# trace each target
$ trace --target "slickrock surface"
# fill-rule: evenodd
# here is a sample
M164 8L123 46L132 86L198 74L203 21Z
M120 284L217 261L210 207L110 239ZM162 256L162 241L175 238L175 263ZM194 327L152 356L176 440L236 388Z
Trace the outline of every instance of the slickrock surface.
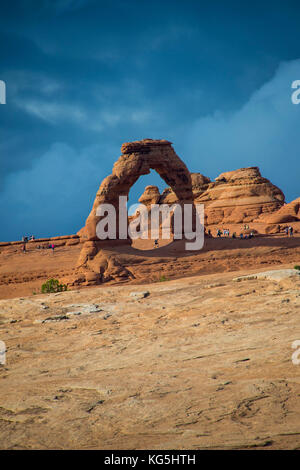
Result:
M300 306L300 277L276 281L254 279L236 282L232 273L220 273L152 284L97 287L60 293L11 299L0 301L0 338L7 346L7 364L0 366L1 401L0 408L0 448L5 449L166 449L300 449L300 365L292 364L292 343L300 338L299 310ZM246 275L252 272L249 268L239 274Z
M299 270L295 271L295 269L279 269L277 270L265 271L257 273L253 273L249 275L239 277L234 279L234 280L239 281L245 280L260 279L267 279L269 280L280 281L291 278L291 277L295 277L300 279L300 272Z

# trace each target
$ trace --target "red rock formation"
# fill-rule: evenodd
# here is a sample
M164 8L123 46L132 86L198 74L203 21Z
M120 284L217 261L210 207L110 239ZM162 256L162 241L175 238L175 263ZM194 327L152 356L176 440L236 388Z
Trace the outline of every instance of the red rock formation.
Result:
M158 188L159 187L150 185L146 187L143 194L142 195L139 199L140 203L145 205L146 206L151 206L151 204L158 204L160 200L161 196Z
M299 201L294 201L294 205L287 209L282 208L282 214L279 210L284 204L284 195L282 191L261 175L257 167L244 168L237 170L223 173L213 181L199 173L190 173L185 165L176 154L170 142L163 140L144 139L144 140L122 144L122 154L114 165L112 174L104 179L97 193L91 212L86 221L85 226L78 234L83 245L77 265L80 269L80 282L82 282L82 272L87 283L96 283L110 279L121 279L125 277L130 277L130 272L125 269L114 251L114 247L131 242L130 238L119 240L119 228L118 224L119 206L119 195L128 198L129 190L141 175L149 174L151 169L155 169L168 185L160 196L157 186L147 186L139 201L149 207L151 204L196 203L203 203L205 207L205 225L225 223L240 223L251 222L278 211L281 222L283 213L285 218L287 210L289 217L298 217L299 211ZM96 227L100 219L96 212L99 205L110 203L115 207L117 218L117 239L105 241L99 240L96 233Z
M122 154L114 165L112 174L104 179L97 193L91 212L86 221L85 227L79 233L83 247L77 265L84 271L93 271L95 275L89 274L90 282L97 282L104 278L115 277L116 273L118 277L128 275L113 256L108 259L101 251L103 247L109 245L114 246L132 242L128 239L119 241L119 196L128 196L129 190L141 175L149 174L151 169L155 169L161 177L172 189L178 200L182 203L193 201L191 176L186 166L174 151L170 141L146 139L143 140L123 144L121 148ZM101 218L96 213L97 209L100 204L111 204L115 207L117 218L117 240L99 241L96 232L96 227ZM150 201L153 195L155 200L160 193L151 187L143 196L144 201ZM87 275L85 280L89 281Z
M237 223L250 222L257 218L261 213L269 213L281 207L285 199L284 195L280 189L275 186L268 180L262 177L257 167L250 167L224 173L216 178L215 182L210 184L204 193L195 198L195 202L199 203L204 202L207 216L206 221L207 224L229 223Z
M157 170L157 172L173 190L180 202L191 201L193 197L191 185L191 176L186 166L177 155L169 142L165 140L161 140L143 139L145 140L122 144L121 150L123 154L114 165L112 174L104 179L96 195L92 210L80 235L83 241L92 240L97 241L96 226L100 219L96 214L96 210L100 204L109 203L115 206L118 216L119 196L127 196L131 187L138 179L142 175L149 174L151 169ZM117 226L117 239L119 233Z
M263 214L257 219L257 221L270 224L279 224L300 221L300 198L297 199L289 203L284 205L278 210L272 213L267 215Z
M240 223L251 222L258 218L261 214L269 214L279 209L284 203L285 197L281 190L275 186L268 180L262 177L257 167L251 167L223 173L212 182L206 177L198 173L191 173L193 194L195 203L203 203L205 207L205 222L207 225L224 223ZM176 195L169 187L163 192L160 202L171 204L177 201Z
M199 204L203 203L205 207L205 221L206 225L229 223L239 223L252 222L257 219L260 215L270 214L279 209L284 203L284 195L280 189L275 186L268 180L262 177L257 167L250 167L224 173L217 177L214 182L199 173L191 173L194 202ZM166 188L163 192L161 197L158 203L172 204L178 201L176 195L171 188Z

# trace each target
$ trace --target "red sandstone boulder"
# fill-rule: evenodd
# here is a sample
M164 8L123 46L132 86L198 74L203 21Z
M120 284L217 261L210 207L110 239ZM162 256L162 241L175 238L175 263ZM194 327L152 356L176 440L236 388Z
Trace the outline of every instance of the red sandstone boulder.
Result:
M143 194L142 195L139 199L140 203L145 205L146 206L151 206L151 204L158 204L161 196L159 190L157 186L152 186L152 185L146 187Z

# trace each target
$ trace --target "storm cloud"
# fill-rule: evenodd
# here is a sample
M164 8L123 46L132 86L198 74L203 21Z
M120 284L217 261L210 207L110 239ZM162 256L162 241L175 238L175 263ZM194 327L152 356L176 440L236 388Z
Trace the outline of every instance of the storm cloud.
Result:
M197 171L213 178L223 171L254 165L260 166L263 174L281 187L289 201L299 195L298 123L300 119L300 107L291 103L291 83L300 78L300 7L296 1L257 2L218 1L208 2L172 0L147 2L132 0L60 0L54 1L19 0L1 5L0 26L0 79L7 83L7 105L0 105L0 176L1 240L19 239L24 233L42 236L75 233L83 224L102 178L109 174L123 142L145 138L164 138L172 141L176 151L192 171ZM143 188L142 183L165 185L152 175L140 179L130 193L132 203L137 200Z

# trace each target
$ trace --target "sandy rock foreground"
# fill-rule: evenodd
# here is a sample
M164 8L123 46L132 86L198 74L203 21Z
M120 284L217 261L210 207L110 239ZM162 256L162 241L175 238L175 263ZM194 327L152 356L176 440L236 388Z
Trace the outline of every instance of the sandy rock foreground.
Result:
M260 448L281 449L300 449L300 366L292 363L292 342L300 339L300 276L284 277L280 280L250 278L235 281L236 273L225 273L143 285L112 286L0 301L0 337L7 345L7 363L0 367L0 448L5 449L206 449L211 448L232 449ZM242 270L241 276L256 272Z

